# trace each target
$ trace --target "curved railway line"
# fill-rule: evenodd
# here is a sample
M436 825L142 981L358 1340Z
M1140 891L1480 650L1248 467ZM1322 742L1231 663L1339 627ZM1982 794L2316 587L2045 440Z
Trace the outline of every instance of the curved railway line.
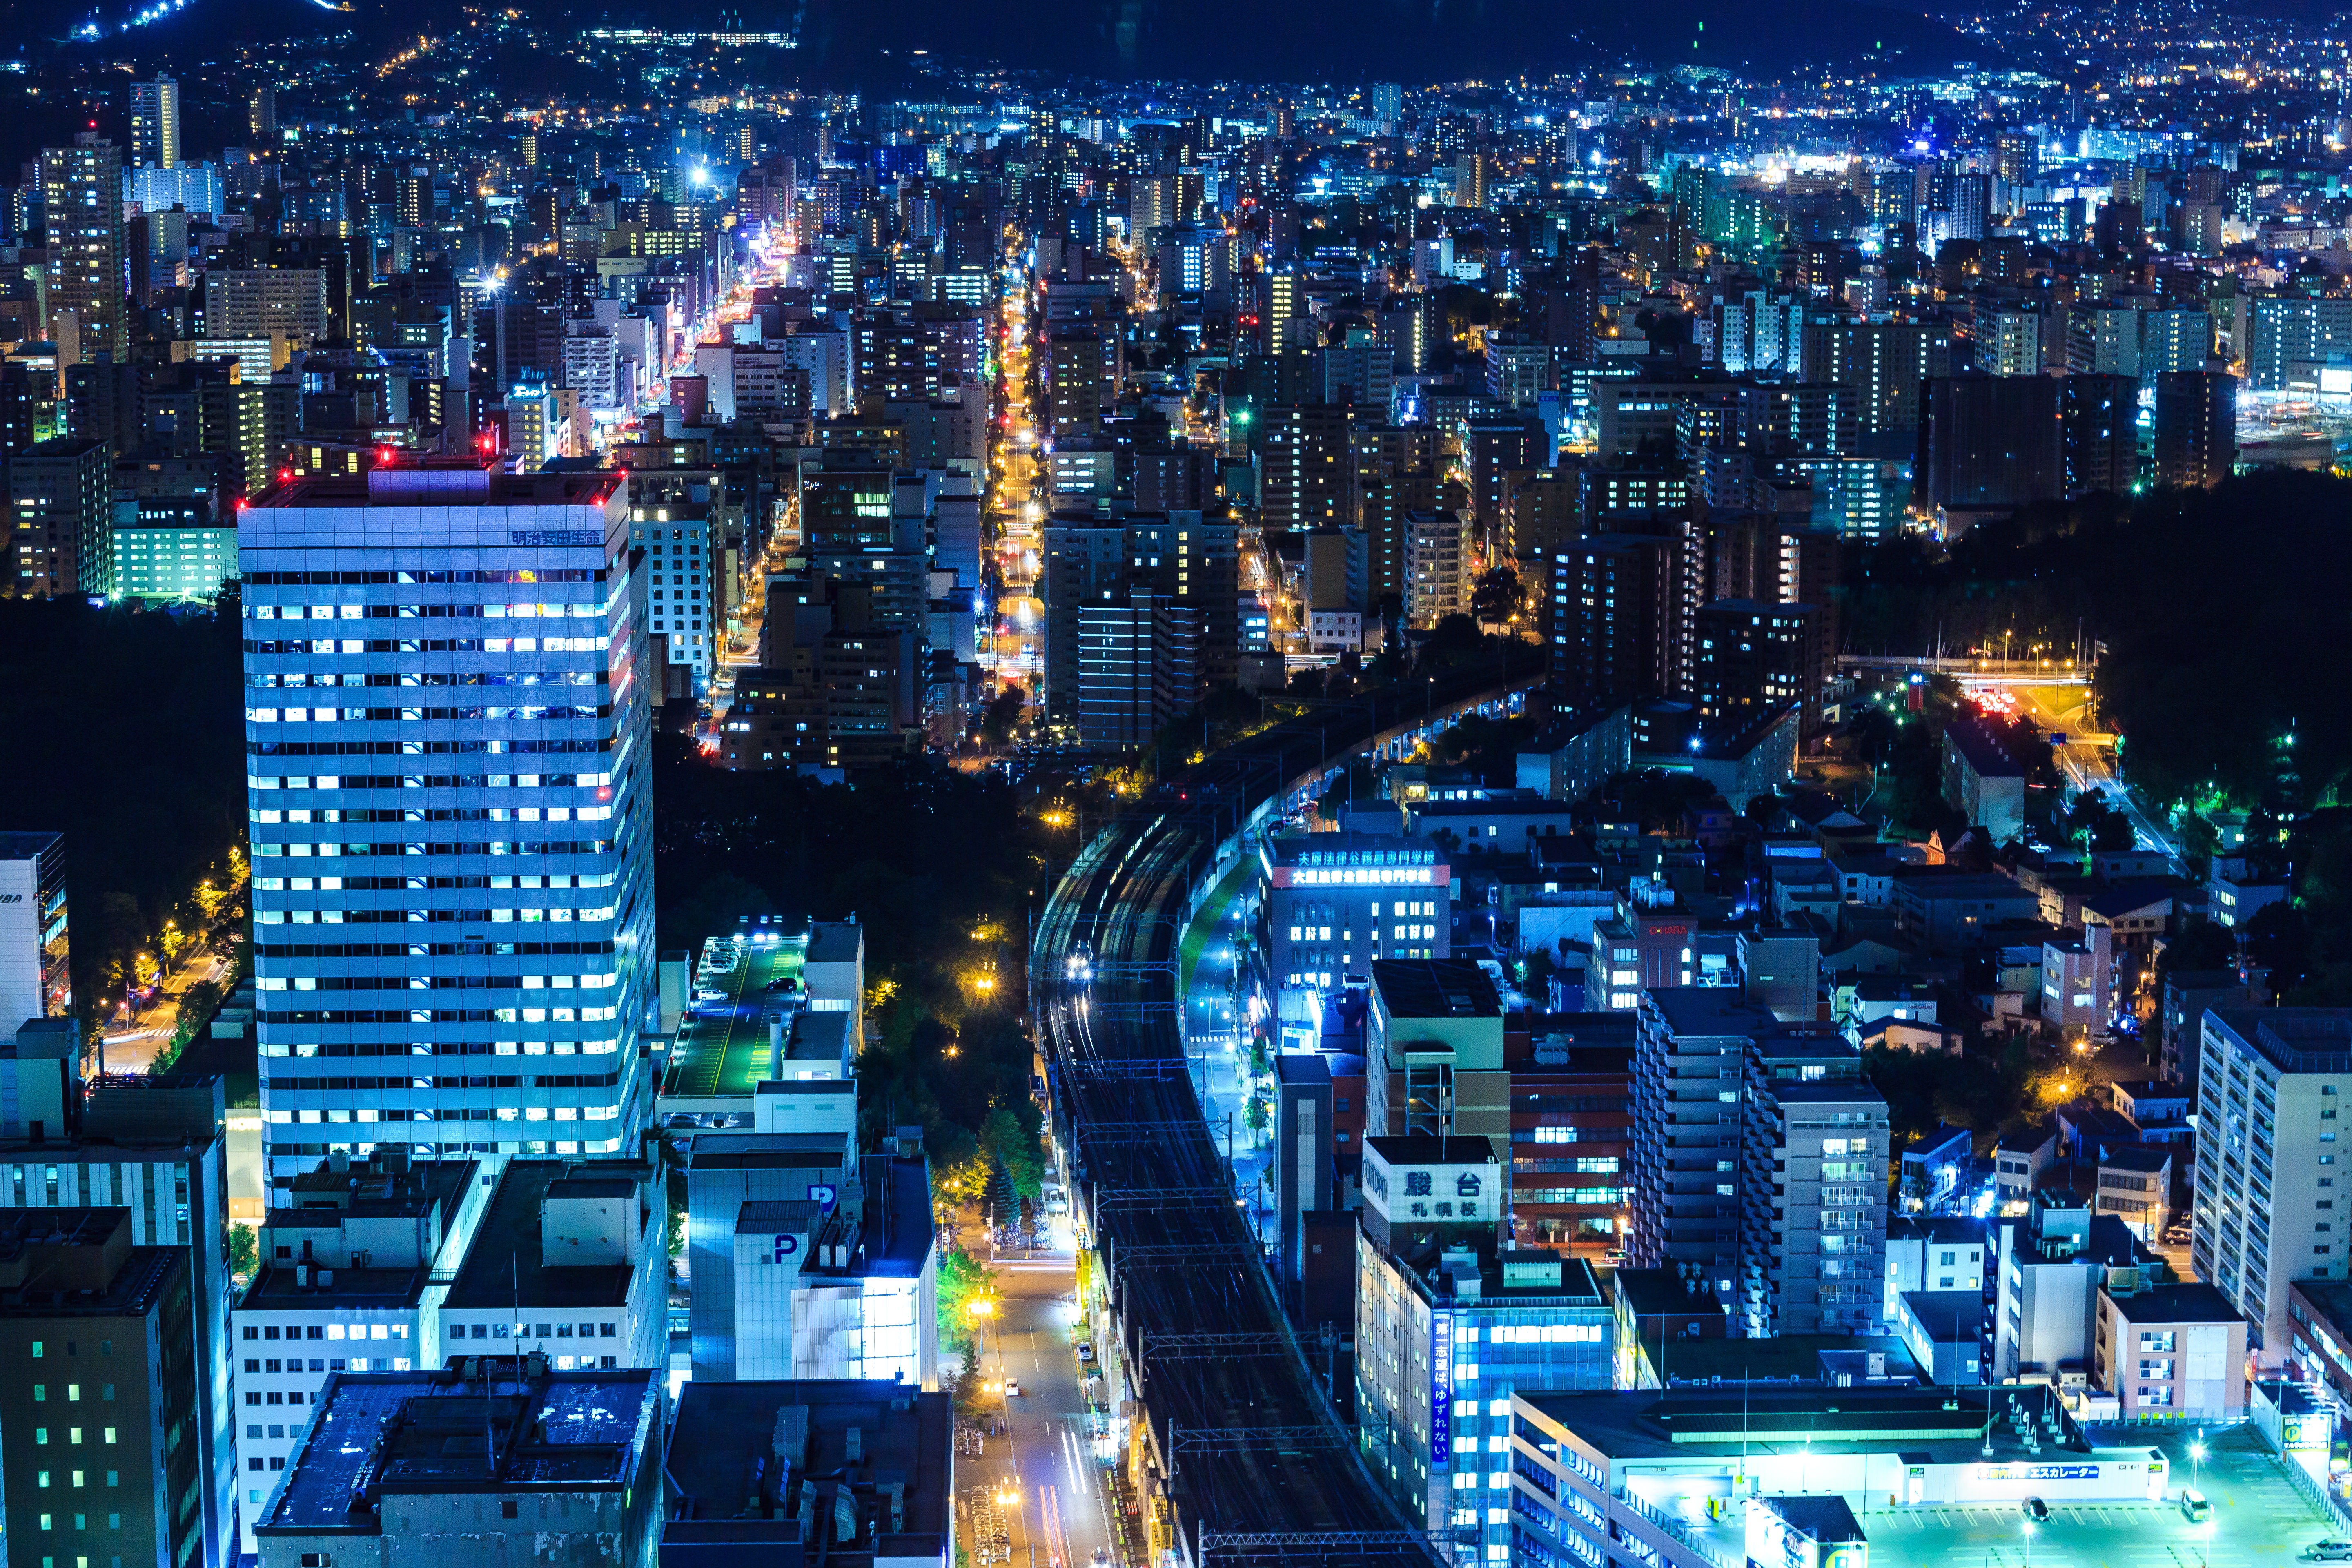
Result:
M1075 1203L1103 1263L1150 1464L1141 1490L1147 1511L1164 1502L1170 1547L1193 1568L1271 1562L1432 1565L1446 1561L1370 1475L1294 1337L1204 1120L1186 1060L1177 970L1178 945L1193 907L1244 831L1342 762L1536 683L1536 673L1509 668L1443 677L1432 686L1331 708L1273 727L1192 767L1096 836L1060 882L1038 926L1030 965L1031 1004L1052 1063L1056 1134L1069 1156Z

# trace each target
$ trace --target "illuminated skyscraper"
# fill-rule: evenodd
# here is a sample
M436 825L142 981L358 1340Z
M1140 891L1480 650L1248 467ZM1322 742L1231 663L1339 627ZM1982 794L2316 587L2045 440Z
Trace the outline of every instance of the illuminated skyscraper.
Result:
M633 574L625 479L616 473L508 475L486 466L434 464L282 484L242 511L255 946L266 1169L274 1180L387 1143L419 1156L609 1154L631 1150L650 1111L651 1079L638 1056L653 969L644 589Z
M178 82L166 73L152 80L133 82L131 89L131 162L133 168L152 167L170 169L180 163L180 97Z
M124 270L121 151L94 132L82 132L69 148L44 148L39 160L45 242L49 255L52 336L63 339L60 319L70 313L79 359L122 358L128 348Z

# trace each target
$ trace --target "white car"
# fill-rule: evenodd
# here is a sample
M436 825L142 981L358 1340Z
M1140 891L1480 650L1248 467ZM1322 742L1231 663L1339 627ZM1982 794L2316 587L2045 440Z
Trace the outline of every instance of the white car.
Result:
M1003 1387L1003 1391L1006 1397L1018 1397L1022 1392L1017 1380L1006 1379Z

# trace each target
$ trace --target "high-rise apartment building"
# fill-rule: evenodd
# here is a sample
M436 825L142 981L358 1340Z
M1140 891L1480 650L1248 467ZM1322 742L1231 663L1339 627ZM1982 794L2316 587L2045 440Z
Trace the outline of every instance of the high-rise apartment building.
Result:
M39 160L44 241L49 256L49 295L52 321L69 314L79 359L122 358L129 348L125 283L125 237L121 149L94 132L82 132L70 147L42 149Z
M1801 707L1807 731L1817 730L1828 668L1821 610L1812 605L1761 602L1752 599L1721 599L1699 611L1695 630L1694 691L1703 718L1726 720L1741 728L1793 705Z
M2340 1209L2352 1175L2346 1168L2341 1108L2352 1093L2352 1008L2212 1008L2205 1012L2199 1074L2199 1137L2193 1201L2191 1255L2195 1277L2214 1285L2250 1321L2249 1345L2265 1368L2283 1365L2289 1351L2288 1285L2301 1279L2345 1279L2352 1242Z
M1807 382L1833 382L1857 390L1856 422L1862 435L1916 430L1920 420L1925 383L1949 374L1950 346L1948 328L1932 323L1846 320L1809 322L1803 331L1802 374Z
M64 839L50 832L0 832L0 1027L11 1031L28 1019L68 1015L71 1010Z
M58 437L16 453L7 465L7 537L13 548L14 591L18 596L101 595L115 592L110 452L101 439Z
M1874 1329L1882 1304L1889 1133L1885 1101L1860 1076L1859 1055L1835 1038L1791 1029L1726 989L1675 987L1643 992L1638 1018L1627 1188L1633 1225L1628 1248L1638 1267L1683 1267L1733 1306L1733 1330L1752 1336Z
M2130 376L2073 374L2059 381L2062 479L2069 497L2103 491L2122 496L2130 493L2138 471L2137 384Z
M2154 421L2154 463L2156 482L2162 487L2210 488L2233 473L2237 455L2236 417L2238 379L2228 371L2197 370L2165 371L2156 377Z
M131 160L132 167L174 168L181 163L180 142L181 116L179 83L168 74L160 74L154 80L134 82L131 89Z
M292 347L308 347L328 332L329 317L325 271L317 268L231 268L207 269L205 275L204 336L212 339L253 339L282 335Z
M1683 617L1682 562L1675 538L1647 533L1595 533L1553 553L1550 573L1551 665L1554 676L1580 704L1660 695L1676 690L1686 639Z
M653 962L648 782L649 689L642 585L633 574L626 476L607 472L509 476L483 466L429 464L296 481L263 494L242 515L257 1024L268 1173L286 1178L337 1150L363 1155L385 1142L425 1155L615 1153L634 1148L652 1089L636 1048L649 1003Z

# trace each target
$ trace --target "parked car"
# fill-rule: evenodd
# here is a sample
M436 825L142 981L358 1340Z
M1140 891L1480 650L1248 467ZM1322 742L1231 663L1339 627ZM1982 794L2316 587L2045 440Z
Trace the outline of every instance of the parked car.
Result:
M1090 1342L1080 1342L1076 1348L1079 1358L1083 1361L1093 1361L1095 1353L1094 1349Z
M2024 1498L2022 1504L2022 1512L2027 1520L2035 1523L2046 1523L2050 1518L2050 1510L2045 1501L2037 1496Z
M2302 1560L2312 1562L2352 1562L2352 1541L2328 1539L2315 1542L2300 1554Z
M2211 1511L2210 1502L2201 1491L2192 1489L2183 1489L2179 1505L2182 1515L2189 1521L2194 1523L2203 1522L2210 1518Z

